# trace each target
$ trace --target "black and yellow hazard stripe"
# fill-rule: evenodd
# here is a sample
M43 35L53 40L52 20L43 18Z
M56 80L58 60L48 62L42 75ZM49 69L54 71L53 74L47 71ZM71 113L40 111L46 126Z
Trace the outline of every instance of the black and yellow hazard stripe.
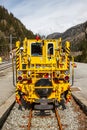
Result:
M68 55L67 60L67 67L69 70L70 63L70 59Z
M70 48L66 48L66 53L69 54L70 54Z
M70 62L70 57L69 59L70 51L70 47L67 48L66 46L66 50L67 62L67 67L69 70Z
M20 69L19 68L19 49L20 48L16 47L16 70Z

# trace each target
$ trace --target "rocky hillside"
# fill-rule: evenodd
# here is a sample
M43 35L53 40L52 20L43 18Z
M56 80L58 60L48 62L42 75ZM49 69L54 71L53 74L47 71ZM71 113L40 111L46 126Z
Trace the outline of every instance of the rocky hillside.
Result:
M70 28L63 33L59 33L58 31L58 33L54 33L47 36L48 39L51 38L55 39L61 37L62 37L63 41L68 40L71 42L72 50L75 51L79 51L79 46L77 45L80 45L81 41L83 41L85 39L87 31L87 20L86 22L78 25Z
M58 33L54 33L47 36L48 39L53 38L51 39L55 39L61 37L63 41L63 43L67 40L71 42L71 49L72 53L70 54L73 54L75 58L75 61L82 62L86 62L87 64L87 20L86 22L70 28L63 33L59 33L58 31Z
M13 46L14 48L15 41L19 39L22 40L25 38L23 37L33 38L35 37L32 31L31 31L27 29L26 28L21 22L21 21L16 18L15 18L13 14L8 12L9 11L4 8L5 7L0 6L0 56L5 56L9 55L9 49L10 51L9 44L9 36L12 35L14 37L16 37L12 39Z

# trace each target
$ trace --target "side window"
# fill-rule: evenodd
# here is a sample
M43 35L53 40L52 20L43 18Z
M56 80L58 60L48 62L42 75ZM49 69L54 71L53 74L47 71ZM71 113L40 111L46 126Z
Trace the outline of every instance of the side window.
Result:
M53 51L54 47L52 43L49 43L48 46L48 55L53 55L55 53Z

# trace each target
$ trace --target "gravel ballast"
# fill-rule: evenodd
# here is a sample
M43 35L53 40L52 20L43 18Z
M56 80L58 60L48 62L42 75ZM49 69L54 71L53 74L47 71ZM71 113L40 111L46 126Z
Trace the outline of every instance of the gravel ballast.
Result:
M87 119L85 114L82 112L73 99L72 98L71 102L70 102L66 104L66 108L65 110L61 110L61 108L59 109L58 107L58 110L61 120L62 125L64 130L86 130L86 123ZM18 104L15 104L15 105L6 121L2 129L3 130L27 130L28 121L29 111L30 110L27 110L23 109L22 111L18 109ZM57 119L56 119L54 111L51 110L49 113L51 114L48 116L43 116L45 117L39 116L38 117L35 113L37 112L33 111L33 113L31 123L31 130L58 130L57 123Z

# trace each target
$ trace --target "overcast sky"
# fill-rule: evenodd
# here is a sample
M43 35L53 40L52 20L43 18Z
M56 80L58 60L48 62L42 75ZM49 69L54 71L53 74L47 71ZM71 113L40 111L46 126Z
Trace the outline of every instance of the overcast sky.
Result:
M47 35L51 33L58 32L63 32L67 29L73 26L81 23L87 21L87 0L0 0L0 5L4 6L9 12L13 13L13 15L19 19L26 27L27 29L31 30L35 33L43 34Z

